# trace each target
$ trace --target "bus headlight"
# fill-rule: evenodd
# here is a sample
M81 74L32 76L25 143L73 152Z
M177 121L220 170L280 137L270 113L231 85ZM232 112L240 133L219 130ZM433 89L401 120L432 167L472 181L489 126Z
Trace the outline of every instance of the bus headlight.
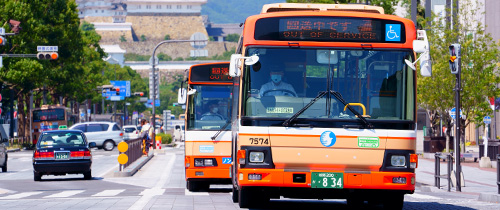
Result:
M264 162L264 152L256 152L252 151L251 153L250 151L249 157L249 161L253 163L260 163Z
M198 167L204 166L204 162L203 159L195 158L194 164L197 168Z
M406 160L405 156L401 155L392 155L391 158L391 165L393 166L400 167L404 167L406 164Z
M213 166L213 160L211 159L205 159L204 161L204 165L207 166Z

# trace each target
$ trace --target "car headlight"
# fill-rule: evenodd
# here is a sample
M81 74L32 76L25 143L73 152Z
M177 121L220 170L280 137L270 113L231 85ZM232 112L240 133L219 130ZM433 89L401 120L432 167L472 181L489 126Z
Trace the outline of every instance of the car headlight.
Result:
M399 155L392 155L391 158L391 164L392 166L403 167L406 165L406 160L405 156Z
M264 152L250 152L249 157L249 161L255 163L260 163L264 162Z

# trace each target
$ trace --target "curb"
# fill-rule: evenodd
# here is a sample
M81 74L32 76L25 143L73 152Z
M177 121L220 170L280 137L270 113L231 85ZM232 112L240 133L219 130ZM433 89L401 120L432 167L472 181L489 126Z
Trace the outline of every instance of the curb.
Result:
M142 157L138 159L133 163L121 171L115 171L114 173L114 177L128 177L132 176L141 168L151 159L154 157L154 153L150 153L150 155L146 157Z
M479 202L480 201L495 203L500 203L500 195L494 194L480 193L479 197L478 198Z
M6 151L8 152L18 152L22 150L18 148L16 149L10 149Z

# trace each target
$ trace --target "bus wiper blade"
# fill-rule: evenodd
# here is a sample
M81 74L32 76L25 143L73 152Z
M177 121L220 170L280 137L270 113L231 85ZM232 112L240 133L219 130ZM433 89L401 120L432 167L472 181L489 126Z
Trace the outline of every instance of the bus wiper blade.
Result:
M367 121L365 117L362 116L359 112L354 109L345 101L340 93L336 91L330 90L330 94L334 95L338 100L346 106L347 106L347 108L359 118L364 124L366 126L369 128L373 128L373 125L369 122Z
M325 91L321 91L321 92L305 106L292 116L288 119L284 121L283 126L288 127L292 122L293 121L300 115L317 101L329 92Z
M225 130L227 126L232 122L228 121L215 135L210 138L213 140L215 140L221 132Z

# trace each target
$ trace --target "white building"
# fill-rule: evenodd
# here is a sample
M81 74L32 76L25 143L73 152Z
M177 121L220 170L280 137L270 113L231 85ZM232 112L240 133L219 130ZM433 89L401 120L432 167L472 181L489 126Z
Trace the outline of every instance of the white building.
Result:
M101 47L108 56L102 60L108 61L106 62L113 64L118 64L123 67L124 65L124 55L126 52L126 50L121 49L119 45L101 45Z

